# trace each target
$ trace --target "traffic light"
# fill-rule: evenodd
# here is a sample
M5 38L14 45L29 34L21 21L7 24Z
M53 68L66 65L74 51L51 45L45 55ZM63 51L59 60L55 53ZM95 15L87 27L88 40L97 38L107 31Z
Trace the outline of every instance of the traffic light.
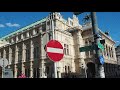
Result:
M100 39L100 43L104 45L105 43L105 39L102 39L101 41Z
M101 49L103 52L104 50L105 39L101 39L100 41L99 39L98 45L97 45L99 49Z
M84 13L82 12L74 12L73 11L74 15L78 15Z

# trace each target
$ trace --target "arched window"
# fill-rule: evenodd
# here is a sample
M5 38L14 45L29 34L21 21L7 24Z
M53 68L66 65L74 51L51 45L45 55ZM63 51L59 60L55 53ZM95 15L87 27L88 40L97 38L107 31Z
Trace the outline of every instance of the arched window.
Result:
M68 66L68 73L70 73L70 66Z
M106 56L106 44L104 44L104 56Z
M108 57L108 46L106 44L106 53Z
M109 57L111 57L111 50L109 46L109 50L108 54L109 52Z
M111 48L111 57L113 57L113 48Z
M65 66L65 73L67 73L67 66Z

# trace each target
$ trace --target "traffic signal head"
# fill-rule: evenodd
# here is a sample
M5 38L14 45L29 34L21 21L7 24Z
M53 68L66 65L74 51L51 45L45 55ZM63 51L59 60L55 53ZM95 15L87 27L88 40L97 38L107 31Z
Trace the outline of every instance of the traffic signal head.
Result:
M100 41L101 44L105 44L105 39L103 39L101 40Z

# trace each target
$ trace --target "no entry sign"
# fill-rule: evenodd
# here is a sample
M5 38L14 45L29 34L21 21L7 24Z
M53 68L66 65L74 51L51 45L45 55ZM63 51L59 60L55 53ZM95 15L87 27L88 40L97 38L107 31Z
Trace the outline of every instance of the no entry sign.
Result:
M51 40L47 43L46 47L47 57L48 55L49 59L55 62L59 61L63 58L64 54L63 51L63 47L60 42L59 42L56 40Z

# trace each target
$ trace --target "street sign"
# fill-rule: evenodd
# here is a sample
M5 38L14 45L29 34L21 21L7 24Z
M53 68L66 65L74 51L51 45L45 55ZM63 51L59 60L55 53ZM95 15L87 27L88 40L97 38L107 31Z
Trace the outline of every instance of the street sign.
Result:
M102 45L99 41L98 43L98 48L100 48L103 52L104 48L103 43Z
M63 47L60 42L59 42L56 40L51 40L47 43L46 48L46 50L48 58L53 61L55 62L60 61L63 57L64 56Z
M100 59L100 63L103 64L104 64L104 60L103 56L100 56L99 59Z
M2 67L6 67L8 64L8 60L6 59L1 58L0 61L0 66Z
M13 78L13 73L12 69L5 69L4 73L3 78Z
M97 46L93 44L93 45L82 47L79 48L80 52L91 51L95 50L97 47Z

